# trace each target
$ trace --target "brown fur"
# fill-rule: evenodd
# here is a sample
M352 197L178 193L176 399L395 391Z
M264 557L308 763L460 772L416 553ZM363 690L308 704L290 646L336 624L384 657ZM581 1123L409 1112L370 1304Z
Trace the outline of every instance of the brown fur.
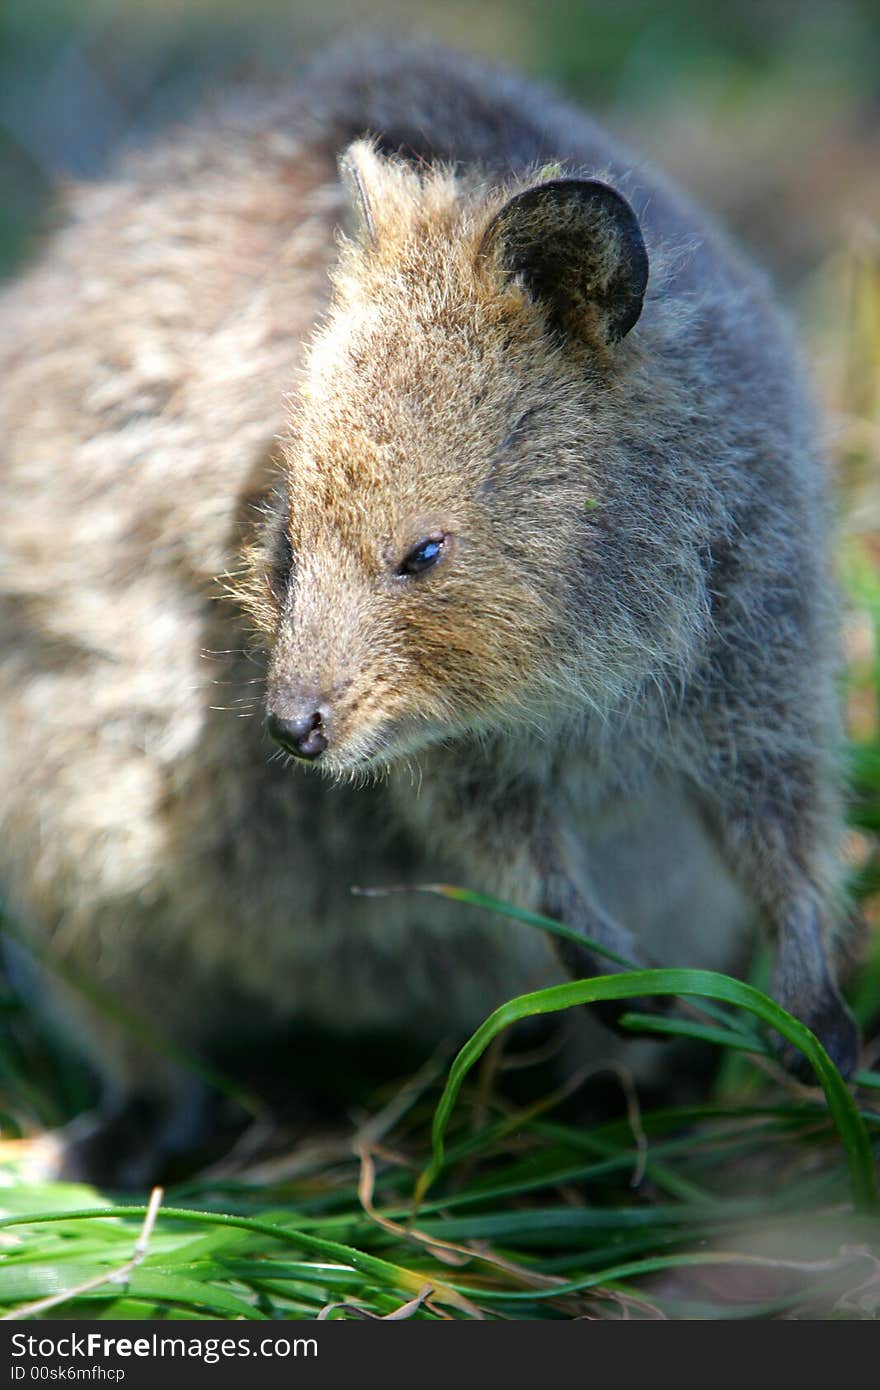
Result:
M508 995L561 977L543 941L524 930L434 902L351 899L350 883L452 878L561 916L610 944L663 962L737 968L754 917L766 917L781 941L777 990L850 1066L854 1041L824 958L842 923L836 662L822 461L794 347L764 284L706 219L571 110L511 77L446 54L372 49L331 54L298 92L249 90L75 197L69 221L33 270L5 294L0 332L3 538L1 867L12 907L37 941L182 1044L207 1055L221 1038L302 1019L344 1031L393 1026L429 1039L466 1030ZM46 1009L77 1029L117 1091L170 1102L180 1089L173 1071L45 982ZM269 710L281 721L319 705L329 741L317 775L273 761L261 726L266 672ZM633 239L612 205L526 191L599 179L627 197L640 221L652 267L645 305L632 281ZM440 563L420 577L395 572L415 544L432 534L446 538ZM667 1056L651 1044L629 1046L656 1069ZM155 1144L181 1142L178 1116Z

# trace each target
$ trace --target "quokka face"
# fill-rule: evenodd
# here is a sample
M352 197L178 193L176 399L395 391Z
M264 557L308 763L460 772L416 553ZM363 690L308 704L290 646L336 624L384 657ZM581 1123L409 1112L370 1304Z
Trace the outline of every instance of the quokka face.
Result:
M568 590L590 538L584 522L601 482L590 470L589 420L599 415L610 342L626 333L640 306L648 265L635 218L621 196L594 182L548 179L511 197L462 187L446 172L419 174L359 144L344 164L361 209L361 235L343 245L330 312L314 341L286 440L283 497L268 525L255 616L272 641L268 706L271 731L284 747L336 777L386 765L428 743L515 719L539 721L549 691L571 684L570 668L578 638ZM563 321L581 294L577 326Z

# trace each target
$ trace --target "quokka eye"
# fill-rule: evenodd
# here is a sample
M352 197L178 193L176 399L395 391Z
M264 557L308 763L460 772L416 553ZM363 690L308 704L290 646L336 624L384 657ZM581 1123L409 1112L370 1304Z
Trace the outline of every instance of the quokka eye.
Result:
M446 544L446 537L442 535L433 535L423 539L411 549L397 568L396 574L401 577L417 576L422 574L436 564L444 552Z

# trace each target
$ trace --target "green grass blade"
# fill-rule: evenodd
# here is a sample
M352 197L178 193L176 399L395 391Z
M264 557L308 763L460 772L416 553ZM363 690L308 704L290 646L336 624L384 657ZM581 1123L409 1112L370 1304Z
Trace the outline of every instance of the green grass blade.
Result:
M856 1072L853 1078L853 1082L856 1086L872 1089L880 1089L880 1072L876 1071L861 1070Z
M454 885L417 885L412 891L438 895L454 901L468 904L534 927L549 933L571 941L582 948L586 948L601 957L628 969L637 969L636 963L606 947L593 938L552 918L516 906L496 898Z
M669 1036L681 1037L760 1055L772 1055L771 1049L752 1039L724 1028L671 1018L639 1013L626 1013L619 1019L619 1026L632 1031L648 1031Z
M263 1220L257 1220L232 1215L179 1208L162 1207L157 1223L157 1232L164 1223L171 1221L244 1230L351 1267L379 1284L402 1290L411 1296L419 1291L426 1281L423 1275L405 1266L401 1266L341 1243L311 1235L297 1229ZM63 1213L28 1213L0 1219L0 1229L35 1225L121 1218L127 1220L143 1218L148 1210L145 1206L122 1206L90 1209ZM433 1280L435 1298L439 1301L460 1304L460 1297L442 1280Z
M639 971L572 982L521 996L496 1009L462 1048L453 1063L433 1122L433 1161L420 1177L415 1192L416 1205L441 1171L444 1163L444 1134L462 1082L494 1037L520 1019L591 1003L653 994L709 997L745 1010L772 1028L803 1053L812 1066L821 1085L844 1148L854 1203L859 1210L873 1210L878 1204L877 1182L868 1134L843 1079L817 1038L802 1024L760 991L728 976L711 971L676 969Z
M754 1263L747 1255L717 1251L713 1252L682 1253L665 1256L661 1255L617 1264L588 1274L582 1277L542 1289L518 1290L480 1290L481 1297L493 1303L516 1303L526 1301L550 1300L569 1295L583 1292L595 1287L669 1270L711 1266L732 1265L742 1267ZM468 1285L455 1283L455 1287L466 1296L473 1296L474 1291Z

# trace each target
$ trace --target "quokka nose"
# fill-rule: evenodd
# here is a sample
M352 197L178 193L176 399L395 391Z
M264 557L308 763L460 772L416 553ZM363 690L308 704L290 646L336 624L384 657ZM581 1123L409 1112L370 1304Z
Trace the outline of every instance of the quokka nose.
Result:
M267 718L267 727L270 734L284 749L297 757L309 760L317 759L326 749L328 745L323 717L320 711L313 711L298 717L286 718L270 713Z

